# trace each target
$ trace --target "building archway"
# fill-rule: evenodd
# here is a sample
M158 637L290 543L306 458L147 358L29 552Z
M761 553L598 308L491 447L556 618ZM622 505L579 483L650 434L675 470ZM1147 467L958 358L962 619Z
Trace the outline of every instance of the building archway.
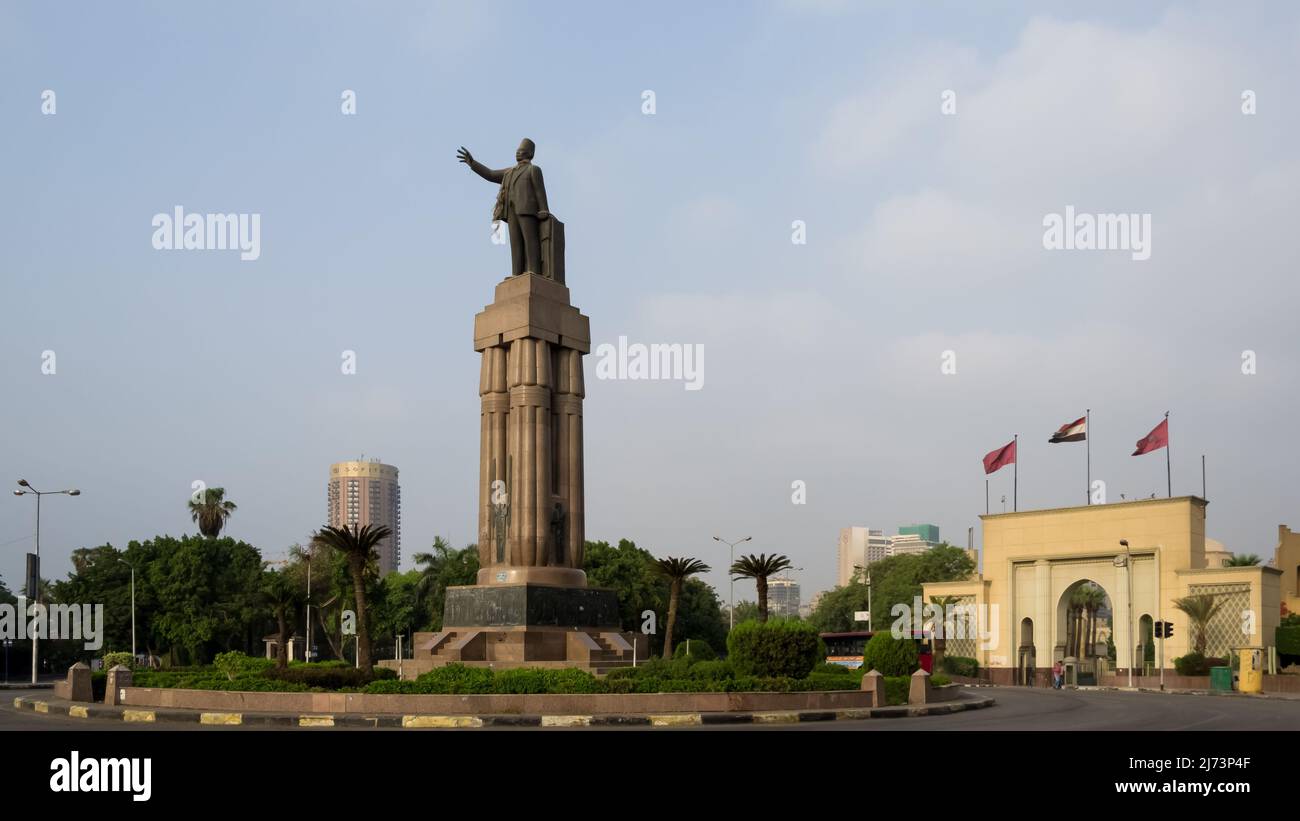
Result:
M1016 684L1033 686L1035 682L1036 659L1032 619L1025 617L1020 622Z
M1112 629L1112 599L1103 586L1091 579L1083 578L1069 585L1063 590L1057 601L1053 661L1060 660L1067 665L1067 682L1079 685L1097 685L1104 666L1100 660L1107 659ZM1075 673L1071 679L1068 668L1072 664Z

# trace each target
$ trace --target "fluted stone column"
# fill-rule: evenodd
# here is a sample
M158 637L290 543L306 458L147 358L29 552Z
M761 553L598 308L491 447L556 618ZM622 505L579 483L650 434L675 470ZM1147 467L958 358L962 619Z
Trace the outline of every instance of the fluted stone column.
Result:
M510 584L524 582L578 586L586 584L581 568L584 533L581 405L583 396L582 356L590 350L589 320L570 304L567 286L527 273L498 284L495 299L475 320L475 347L483 356L480 383L482 414L480 429L479 584ZM498 556L497 538L503 524L501 512L493 506L493 482L503 482L508 512L504 523L506 550ZM557 542L556 505L562 513L558 529L563 542Z

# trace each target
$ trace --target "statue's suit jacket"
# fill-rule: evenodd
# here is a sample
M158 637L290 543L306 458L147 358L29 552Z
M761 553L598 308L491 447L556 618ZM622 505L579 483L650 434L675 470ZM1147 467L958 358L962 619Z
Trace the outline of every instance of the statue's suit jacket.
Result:
M541 168L529 162L522 162L508 169L492 170L475 161L473 170L484 178L501 184L496 205L493 213L493 220L507 220L507 212L511 211L517 215L534 216L540 211L549 211Z

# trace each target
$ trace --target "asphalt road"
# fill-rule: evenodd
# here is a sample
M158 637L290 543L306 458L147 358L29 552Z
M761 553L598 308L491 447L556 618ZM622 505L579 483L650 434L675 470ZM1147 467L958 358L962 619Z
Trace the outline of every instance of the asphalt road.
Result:
M998 703L994 707L949 715L903 718L765 725L710 725L683 729L688 732L737 731L826 731L971 730L976 731L1039 730L1047 731L1098 730L1157 731L1174 730L1300 730L1300 700L1262 699L1134 692L1049 690L1010 687L977 689L971 692L993 696ZM239 732L252 727L201 727L182 723L128 724L123 722L38 714L13 708L14 696L48 697L51 692L8 690L0 704L0 731L75 729L79 730ZM610 732L618 728L576 728L555 730L561 732ZM460 732L510 731L533 731L537 728L485 728ZM359 728L333 728L352 732ZM291 730L299 728L262 728Z

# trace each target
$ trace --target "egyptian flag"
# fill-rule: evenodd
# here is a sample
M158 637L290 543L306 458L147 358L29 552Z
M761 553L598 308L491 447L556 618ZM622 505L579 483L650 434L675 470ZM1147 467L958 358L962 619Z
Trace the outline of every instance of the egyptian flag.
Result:
M1087 418L1083 417L1062 426L1055 432L1049 440L1049 443L1075 442L1085 440L1087 436L1086 430Z
M1168 435L1168 420L1167 418L1159 424L1145 437L1136 443L1136 450L1131 455L1135 456L1145 454L1168 446L1169 442Z
M1013 442L1006 445L987 454L983 459L983 463L986 474L990 474L1005 466L1016 462L1016 443L1014 439Z

